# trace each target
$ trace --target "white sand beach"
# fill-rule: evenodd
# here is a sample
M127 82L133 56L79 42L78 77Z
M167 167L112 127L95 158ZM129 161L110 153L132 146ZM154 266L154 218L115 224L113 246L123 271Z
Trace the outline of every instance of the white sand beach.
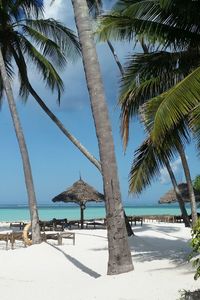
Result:
M62 246L58 246L56 241L50 241L51 244L44 243L24 248L22 242L18 242L14 250L6 250L5 242L0 242L0 295L1 300L10 300L14 299L27 300L56 300L61 299L80 300L175 300L180 297L179 290L193 290L198 289L200 285L200 281L193 281L194 271L191 264L186 260L191 250L188 243L190 239L190 229L184 228L183 224L150 223L146 223L141 226L134 227L135 236L129 238L132 254L134 266L134 271L116 276L106 276L107 264L107 245L106 230L101 229L75 230L76 243L73 245L72 240L64 239Z

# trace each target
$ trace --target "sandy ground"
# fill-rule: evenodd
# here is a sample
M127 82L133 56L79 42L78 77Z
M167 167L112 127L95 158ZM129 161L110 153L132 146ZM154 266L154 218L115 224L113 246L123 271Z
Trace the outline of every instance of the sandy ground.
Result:
M189 246L190 234L190 229L184 228L182 224L175 225L169 224L146 223L141 227L134 227L136 236L129 238L134 267L134 271L128 273L115 276L106 276L108 254L107 251L107 245L106 230L99 229L81 230L74 230L76 237L76 243L74 247L71 240L65 239L63 246L57 246L55 241L50 241L50 244L44 243L30 247L24 248L22 242L18 242L14 250L6 250L5 246L5 242L0 242L0 300L10 300L14 299L19 300L56 300L61 299L80 300L175 300L180 297L179 290L194 290L200 287L200 281L193 281L194 271L187 259L191 250Z

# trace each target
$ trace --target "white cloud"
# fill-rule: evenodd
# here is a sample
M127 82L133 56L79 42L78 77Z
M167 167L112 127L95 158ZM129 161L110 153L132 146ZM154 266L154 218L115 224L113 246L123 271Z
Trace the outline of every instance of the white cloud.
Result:
M53 18L60 21L61 22L65 23L68 26L73 29L75 29L73 13L72 5L70 0L55 0L52 4L52 0L44 0L44 10L45 12L44 17L47 18Z
M170 164L175 176L176 176L176 178L178 182L181 181L182 173L182 165L181 160L179 157L178 159L174 161L174 162ZM166 168L167 167L165 167L161 169L160 173L161 175L159 180L161 184L167 184L171 182L170 177Z
M58 18L60 15L60 13L63 9L64 1L62 0L56 0L53 2L50 0L45 0L44 2L45 18L53 18L58 19Z

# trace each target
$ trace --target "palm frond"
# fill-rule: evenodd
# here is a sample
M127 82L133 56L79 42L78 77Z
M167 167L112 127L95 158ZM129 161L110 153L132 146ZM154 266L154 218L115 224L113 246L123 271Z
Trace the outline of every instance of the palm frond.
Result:
M48 38L53 41L59 46L61 51L65 54L68 59L76 59L80 54L80 45L77 37L73 31L63 25L59 22L53 19L40 19L35 20L29 19L30 20L26 20L26 25L37 31Z
M37 18L43 16L44 7L43 4L43 0L19 0L15 1L7 0L8 4L10 7L10 14L12 15L18 20L22 19L24 17L35 17Z
M22 100L26 101L29 95L29 91L28 87L29 85L29 81L27 72L27 68L25 60L19 44L18 40L16 40L15 45L15 47L12 47L12 51L14 59L18 68L19 80L20 86L19 91L19 95L20 95Z
M101 40L114 39L122 39L131 40L134 36L143 35L149 42L162 44L164 48L170 47L174 49L183 49L191 44L195 44L200 42L200 25L199 20L195 19L197 23L192 23L192 17L188 18L188 11L186 15L185 10L178 10L178 5L170 11L163 9L158 0L151 0L147 1L139 1L132 3L130 1L128 6L120 11L118 10L114 10L108 15L103 16L101 24L98 33ZM200 8L199 2L196 6L193 1L190 6L190 11L195 11L197 5Z
M149 185L150 185L153 179L154 178L159 175L160 165L158 160L155 154L153 145L150 139L146 139L141 146L137 149L135 153L135 157L132 164L131 169L129 176L129 193L139 194L140 193Z
M146 105L146 113L150 121L153 114L154 118L154 127L152 131L152 136L153 140L158 142L160 138L164 137L167 131L168 131L175 127L180 121L186 117L191 110L199 104L200 100L200 66L174 87L168 91L152 99Z
M66 64L66 59L65 55L61 52L60 47L54 42L46 37L36 30L26 25L22 25L22 27L24 34L29 36L34 43L39 47L40 53L50 60L55 63L55 65L59 67L60 68L64 68L64 67Z
M91 15L95 18L97 18L101 13L101 11L103 7L103 1L101 0L86 0L87 2L88 7Z
M193 133L194 139L195 139L197 148L199 153L200 153L200 103L190 112L189 117L189 125Z
M189 49L188 51L180 52L168 52L164 51L145 54L139 54L128 57L125 67L125 72L121 82L121 88L119 100L119 104L121 108L121 130L124 146L126 149L129 135L129 125L131 118L140 114L140 107L150 99L159 95L168 90L183 79L195 65L200 65L200 55L197 49Z
M175 158L178 152L180 146L190 142L190 137L189 132L187 129L187 124L182 123L179 127L172 131L167 134L161 144L154 144L151 138L151 130L149 136L136 151L129 176L129 185L130 193L141 193L146 187L152 183L152 180L156 179L159 174L159 170L165 165L166 161L170 161Z
M25 55L28 55L28 57L33 63L41 75L44 81L47 85L52 91L56 90L58 94L58 102L60 102L60 96L64 89L64 86L62 80L53 66L35 47L22 35L21 34L19 39L22 51Z

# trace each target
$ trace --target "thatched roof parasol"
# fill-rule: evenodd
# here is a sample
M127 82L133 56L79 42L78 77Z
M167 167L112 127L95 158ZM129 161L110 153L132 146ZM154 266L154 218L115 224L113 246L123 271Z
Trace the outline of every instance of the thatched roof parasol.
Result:
M72 202L76 203L80 206L81 214L81 228L83 228L83 221L84 219L83 212L85 208L85 203L91 201L100 202L104 201L104 195L95 190L92 186L89 185L80 178L80 179L65 191L58 195L51 200L54 202L67 202L65 203Z
M161 204L165 204L172 203L177 201L176 196L174 189L172 189L170 190L160 198L159 203ZM190 202L189 197L188 188L186 183L182 183L178 185L178 186L180 190L181 194L182 197L185 202ZM196 200L196 201L200 201L200 194L195 190L194 189Z

